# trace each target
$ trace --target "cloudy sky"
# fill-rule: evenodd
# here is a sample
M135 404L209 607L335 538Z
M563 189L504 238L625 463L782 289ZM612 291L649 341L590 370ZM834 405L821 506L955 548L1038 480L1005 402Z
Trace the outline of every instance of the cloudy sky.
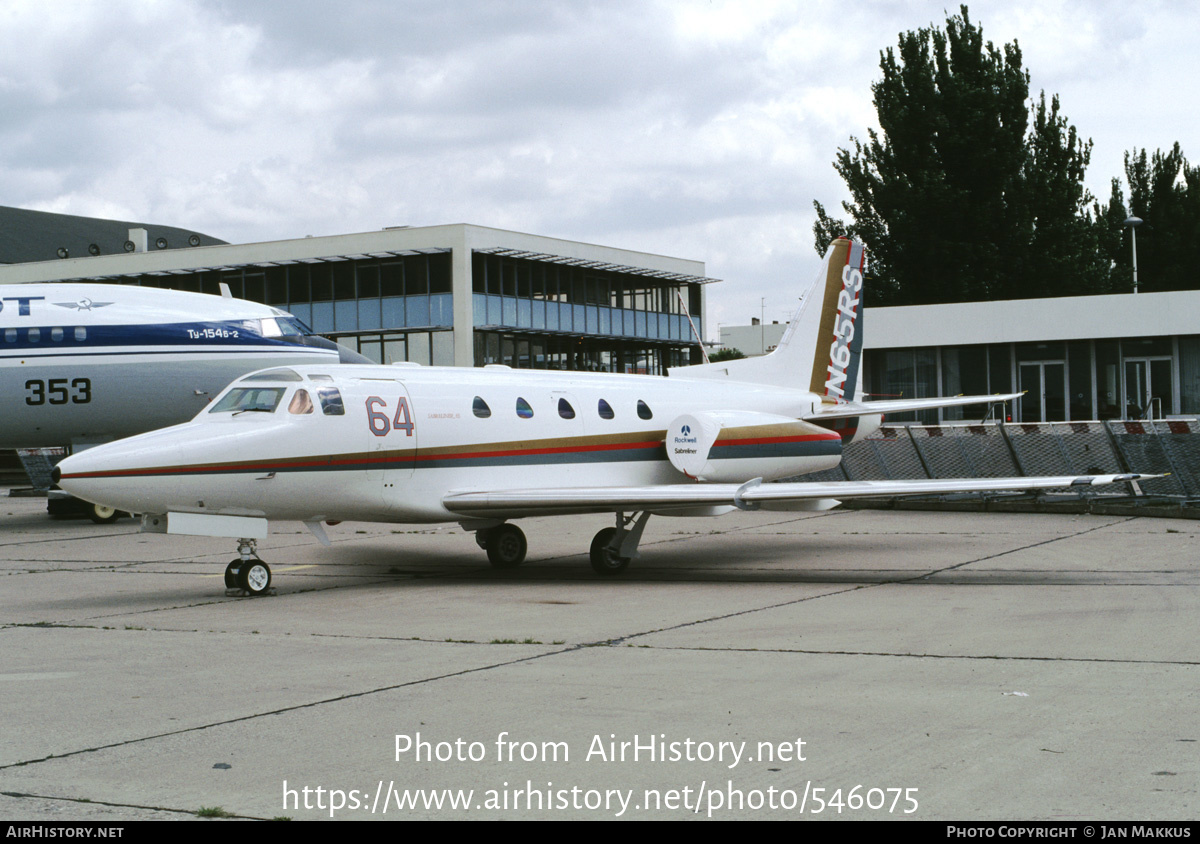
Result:
M183 226L236 243L372 230L391 225L473 223L703 260L709 275L726 280L709 289L708 332L758 316L764 297L766 319L785 319L817 265L812 233L814 198L836 211L847 193L831 165L837 150L875 123L869 86L879 78L879 54L904 31L945 21L946 2L788 0L352 0L99 2L0 0L0 205ZM1018 40L1034 91L1059 94L1064 113L1095 146L1087 183L1104 199L1128 148L1166 148L1178 140L1194 162L1200 64L1200 8L1191 3L1060 0L971 2L970 14L995 44Z

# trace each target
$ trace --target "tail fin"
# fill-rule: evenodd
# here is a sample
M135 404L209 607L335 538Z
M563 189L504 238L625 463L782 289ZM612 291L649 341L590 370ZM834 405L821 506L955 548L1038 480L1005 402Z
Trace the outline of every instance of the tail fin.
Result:
M829 246L823 268L803 296L799 307L775 350L765 356L670 369L670 376L678 378L728 379L799 389L806 389L821 396L824 402L841 402L855 400L861 378L861 357L863 333L862 290L865 255L862 245L840 237Z

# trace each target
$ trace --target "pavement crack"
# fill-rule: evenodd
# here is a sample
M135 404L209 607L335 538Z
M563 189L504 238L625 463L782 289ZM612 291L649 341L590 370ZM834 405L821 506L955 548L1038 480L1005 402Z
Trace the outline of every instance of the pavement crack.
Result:
M973 654L921 653L897 651L840 650L836 649L707 647L703 646L670 646L648 645L643 647L653 650L748 653L770 653L827 656L853 656L948 660L1020 661L1033 662L1122 664L1190 667L1200 665L1199 660L1163 660L1122 658Z
M899 579L892 582L903 583L925 579L944 572L951 571L970 565L995 559L1025 550L1044 546L1065 540L1071 539L1120 524L1132 521L1140 517L1132 516L1117 521L1083 529L1067 535L1056 536L1014 548L926 572L909 578Z

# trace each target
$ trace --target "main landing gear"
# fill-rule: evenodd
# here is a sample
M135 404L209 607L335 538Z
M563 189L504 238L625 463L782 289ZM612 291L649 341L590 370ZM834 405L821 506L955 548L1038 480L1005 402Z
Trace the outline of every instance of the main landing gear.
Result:
M651 514L647 512L627 516L619 511L616 515L616 526L603 529L595 535L590 548L590 561L593 569L598 575L613 576L625 570L631 561L639 555L637 549L646 524Z
M478 545L486 551L490 563L497 568L515 568L523 562L527 553L527 540L522 530L516 526L508 523L504 523L497 526L475 531L475 538Z
M638 557L638 547L646 524L651 514L644 512L627 515L622 512L617 512L615 527L605 528L596 534L590 546L590 561L594 572L606 576L613 576L625 570L633 559ZM478 545L485 550L492 565L497 568L515 568L524 561L527 551L527 540L522 530L509 522L493 526L475 529L475 538ZM464 523L463 528L471 529Z
M245 595L255 597L274 593L271 587L271 572L267 564L258 558L256 550L256 539L240 539L238 546L239 558L230 562L224 573L224 580L228 596Z

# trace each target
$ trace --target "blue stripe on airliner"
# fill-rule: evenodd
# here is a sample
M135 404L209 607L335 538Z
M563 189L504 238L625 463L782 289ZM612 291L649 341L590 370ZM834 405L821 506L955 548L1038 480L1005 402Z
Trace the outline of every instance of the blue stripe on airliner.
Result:
M6 326L0 329L0 351L15 350L39 350L63 348L77 349L128 346L184 346L201 349L207 345L245 345L296 346L285 337L293 336L263 337L258 326L259 319L207 322L128 325L73 325L67 322L59 324L31 326L27 325ZM83 340L75 339L76 328L83 328L86 334ZM55 329L62 331L60 339L54 340L52 333ZM31 331L36 329L38 340L31 339Z
M89 358L150 355L161 356L177 356L201 353L211 355L245 355L250 351L273 352L286 351L289 355L297 353L310 352L324 356L339 355L337 350L293 344L255 344L245 343L241 348L233 349L200 346L171 350L149 349L138 349L127 351L77 351L67 348L44 350L51 353L33 356L27 353L0 354L0 360L22 358L20 359L41 361L57 358Z

